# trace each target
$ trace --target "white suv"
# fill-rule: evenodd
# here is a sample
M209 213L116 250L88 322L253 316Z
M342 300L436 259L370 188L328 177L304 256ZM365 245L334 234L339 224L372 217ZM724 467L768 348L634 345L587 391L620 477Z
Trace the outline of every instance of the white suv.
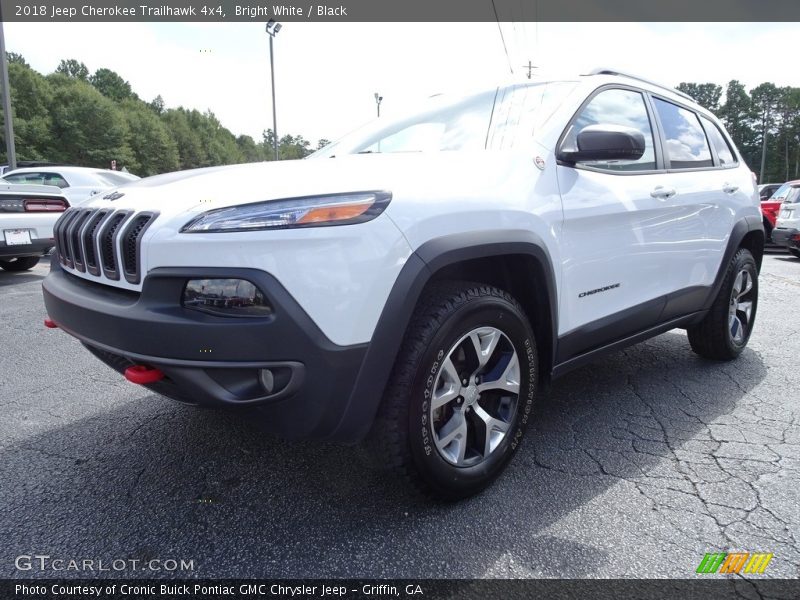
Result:
M692 349L707 359L733 360L746 345L755 319L764 235L755 180L717 119L681 93L632 76L601 70L585 76L513 84L458 98L435 97L423 108L397 120L381 119L304 160L203 169L148 178L67 212L56 226L58 260L43 286L49 326L61 326L107 364L160 394L190 403L253 408L267 428L286 437L368 442L381 463L397 468L434 495L454 499L478 492L497 476L514 453L533 415L541 384L601 355L674 328L686 328Z

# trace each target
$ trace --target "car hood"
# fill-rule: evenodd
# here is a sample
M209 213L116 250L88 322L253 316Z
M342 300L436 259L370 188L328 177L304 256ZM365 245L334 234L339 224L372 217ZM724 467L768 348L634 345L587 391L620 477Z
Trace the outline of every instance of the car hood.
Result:
M241 204L306 196L362 191L390 191L395 198L405 196L433 199L440 195L452 197L456 185L466 193L488 184L485 177L492 153L483 151L474 153L458 152L351 155L341 157L256 163L190 170L149 177L108 192L90 201L86 206L156 211L165 216L191 215L213 209Z

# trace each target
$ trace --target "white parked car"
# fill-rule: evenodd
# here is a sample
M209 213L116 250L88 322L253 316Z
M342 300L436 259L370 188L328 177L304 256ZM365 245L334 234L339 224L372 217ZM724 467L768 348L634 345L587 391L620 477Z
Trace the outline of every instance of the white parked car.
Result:
M42 256L50 252L54 248L53 227L60 216L70 205L57 188L46 186L1 184L0 189L0 269L13 272L29 270L37 264Z
M786 247L793 256L800 258L800 181L792 181L781 186L784 190L783 199L777 219L775 228L772 233L772 239L775 244Z
M62 189L63 194L69 201L72 206L79 206L95 195L140 179L136 176L125 172L83 167L63 166L53 166L51 167L32 167L16 169L3 175L2 179L8 183L19 184L52 185Z
M396 468L434 495L454 499L478 492L502 472L535 415L541 384L609 352L675 328L687 328L690 347L702 357L730 361L742 352L754 327L764 236L755 179L717 118L683 94L633 76L598 71L590 75L506 85L459 98L434 97L427 108L398 119L382 119L303 160L202 169L148 178L68 211L56 225L58 263L43 284L49 326L61 326L108 365L160 394L191 403L253 409L267 427L284 436L356 442L366 439L380 463Z

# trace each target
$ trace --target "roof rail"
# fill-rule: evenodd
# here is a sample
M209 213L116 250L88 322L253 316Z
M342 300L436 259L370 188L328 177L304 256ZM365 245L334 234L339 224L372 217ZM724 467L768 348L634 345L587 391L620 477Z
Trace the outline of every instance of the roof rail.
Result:
M676 94L693 102L697 102L691 96L681 91L671 87L651 80L637 75L615 69L603 68L596 68L589 72L589 75L613 75L625 77L643 82L660 88Z

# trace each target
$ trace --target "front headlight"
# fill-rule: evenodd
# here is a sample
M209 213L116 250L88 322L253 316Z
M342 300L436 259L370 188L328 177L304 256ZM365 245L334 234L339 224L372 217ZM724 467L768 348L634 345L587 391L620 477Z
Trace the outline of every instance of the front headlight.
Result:
M391 199L390 192L361 192L302 197L253 203L212 210L200 215L188 223L181 229L181 233L194 233L229 232L323 226L355 224L372 220L384 211Z

